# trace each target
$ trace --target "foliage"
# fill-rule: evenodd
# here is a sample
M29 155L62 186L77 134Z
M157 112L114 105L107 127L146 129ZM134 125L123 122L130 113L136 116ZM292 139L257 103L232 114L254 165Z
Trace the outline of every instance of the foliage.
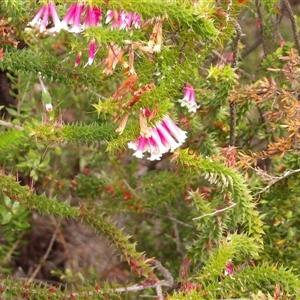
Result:
M0 128L0 160L2 167L0 174L0 298L57 299L134 299L144 296L167 299L297 299L299 293L299 199L299 92L300 40L294 10L300 9L289 1L237 0L222 1L154 0L116 0L62 1L5 0L0 2ZM67 16L75 13L68 24L62 27ZM41 8L41 16L34 17Z

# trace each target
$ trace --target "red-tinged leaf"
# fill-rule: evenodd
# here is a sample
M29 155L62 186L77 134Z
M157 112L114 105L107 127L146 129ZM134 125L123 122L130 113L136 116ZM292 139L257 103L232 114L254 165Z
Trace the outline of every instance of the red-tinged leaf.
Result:
M131 195L130 192L127 191L123 193L123 196L125 200L130 200L131 199Z
M258 28L261 26L262 22L262 20L261 19L257 19L255 23L255 27Z
M49 289L49 292L53 292L52 293L56 291L56 287L55 286L51 286Z
M279 44L282 48L285 44L285 41L282 37L279 41Z
M90 169L88 167L84 167L83 169L83 173L86 175L89 175L90 173Z
M97 292L101 290L100 286L97 284L95 287L95 289Z
M107 185L106 190L108 193L113 195L114 193L115 192L113 187L112 186L108 186Z

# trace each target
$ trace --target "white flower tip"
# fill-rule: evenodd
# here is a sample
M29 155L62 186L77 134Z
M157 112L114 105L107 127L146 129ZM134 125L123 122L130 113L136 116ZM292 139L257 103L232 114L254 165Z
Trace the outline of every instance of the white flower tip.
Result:
M68 23L67 25L66 20L65 22L64 20L60 22L60 28L66 30L68 30Z
M128 144L128 148L136 151L137 149L137 143L135 142L129 142Z
M196 113L197 109L196 107L192 107L194 108L190 108L189 107L188 112L192 113Z
M152 154L151 156L147 158L147 160L152 161L157 160L161 160L161 158L162 154Z
M153 51L156 52L160 52L161 50L161 45L157 44L153 47Z
M46 28L44 27L46 26L41 25L39 29L40 33L44 32Z
M56 32L60 32L62 28L61 23L55 25L55 30Z
M35 21L32 21L28 23L27 26L29 26L33 27L39 22Z
M93 61L93 59L88 59L88 61L84 66L84 68L88 66L92 65Z
M181 105L182 107L187 106L189 105L189 101L183 98L184 99L179 99L178 101Z
M142 152L140 151L136 151L133 155L137 157L138 158L142 159L144 156Z
M67 30L71 33L79 33L83 32L83 29L79 27L74 26L76 27L73 26L72 28L68 30L67 28Z
M179 142L181 143L172 143L170 151L173 152L175 152L173 151L180 147L183 143Z
M51 103L50 104L46 104L45 107L46 111L50 112L53 111L53 107Z

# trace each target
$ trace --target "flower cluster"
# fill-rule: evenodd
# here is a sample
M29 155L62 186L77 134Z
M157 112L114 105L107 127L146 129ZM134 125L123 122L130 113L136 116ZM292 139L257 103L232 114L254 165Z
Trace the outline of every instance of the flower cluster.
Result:
M61 22L61 27L64 29L74 33L79 33L86 29L87 28L99 25L101 21L102 17L102 13L101 9L96 6L90 6L84 7L86 6L82 3L78 3L76 4L72 4L65 16ZM83 14L84 18L81 18Z
M133 27L136 29L139 29L141 24L140 16L138 14L134 12L116 11L108 10L105 23L107 24L111 22L111 28L114 29L123 29L127 30Z
M157 123L156 123L154 127L150 128L148 134L144 133L142 135L142 131L138 139L130 142L128 145L129 148L136 151L133 155L139 158L143 158L146 151L152 155L147 160L160 160L163 154L169 151L173 151L184 143L187 137L186 132L181 130L172 120L169 116L165 116L163 120Z
M40 27L39 28L40 33L41 32L45 31L46 28L48 24L48 20L51 15L54 24L54 28L51 30L58 33L61 29L61 23L54 4L52 0L46 5L42 6L42 7L38 12L31 22L29 22L29 25L33 27L36 26Z
M85 64L85 68L87 65L91 65L93 63L96 52L96 43L95 39L92 39L89 46L88 62ZM82 52L80 51L77 56L75 60L75 62L74 66L76 67L80 64L82 56Z
M192 86L188 83L187 83L184 90L184 98L179 100L179 104L180 102L182 107L187 107L189 112L193 113L197 112L195 111L201 106L197 105L197 104L195 100L195 92Z
M54 24L54 27L47 29L47 32L58 32L63 29L73 33L79 33L90 27L96 27L101 25L102 17L102 9L96 6L86 5L81 1L80 2L72 4L61 22L57 13L55 5L53 1L49 1L49 4L43 5L31 22L27 23L31 26L37 26L41 33L45 31L49 21L49 17L51 16ZM111 23L111 29L136 29L140 28L141 22L140 15L134 12L116 11L108 10L106 17L105 24ZM95 39L90 40L88 61L85 66L92 64L98 47L96 45ZM112 65L108 61L107 66L104 70L108 69L107 73L111 74L115 66L119 60L119 54L115 59L115 52ZM80 51L76 58L75 67L77 67L80 63L82 54ZM120 57L123 55L120 52ZM108 54L108 60L110 57Z
M45 31L50 16L51 16L55 27L49 31L58 32L62 29L75 33L79 33L90 27L95 27L101 25L102 15L102 9L96 6L86 5L82 2L72 4L61 22L60 20L53 1L49 1L49 3L43 6L29 24L31 27L38 25L40 32ZM108 10L105 23L111 23L111 29L127 29L133 28L137 29L140 28L141 20L140 15L134 12L116 11Z

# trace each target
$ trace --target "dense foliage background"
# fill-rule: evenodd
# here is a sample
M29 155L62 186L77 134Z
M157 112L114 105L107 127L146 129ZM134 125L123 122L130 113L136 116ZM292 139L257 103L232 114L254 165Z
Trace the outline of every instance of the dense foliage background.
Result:
M300 57L299 19L300 5L298 1L278 0L198 0L135 0L117 1L113 0L63 1L2 0L0 4L0 165L0 299L142 299L300 299L299 260L300 251L299 232L299 170L300 114L299 95ZM168 120L173 120L177 127L172 127Z

